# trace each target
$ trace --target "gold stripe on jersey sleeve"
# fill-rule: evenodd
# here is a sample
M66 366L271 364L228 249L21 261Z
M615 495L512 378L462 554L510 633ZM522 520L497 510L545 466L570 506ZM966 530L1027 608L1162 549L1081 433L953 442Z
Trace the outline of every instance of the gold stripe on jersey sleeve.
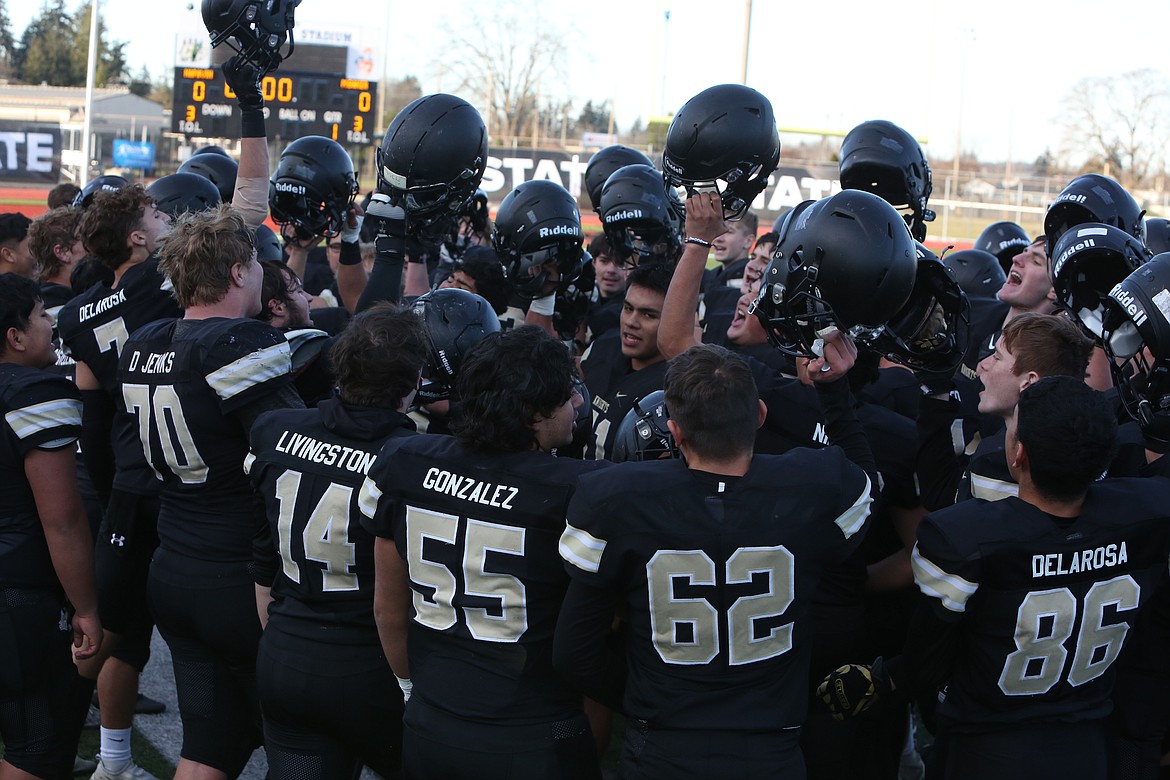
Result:
M917 544L913 549L911 562L915 580L922 592L926 595L940 600L943 606L951 612L964 613L967 601L978 590L978 585L959 576L947 572L920 554Z
M872 503L871 490L871 482L867 474L864 487L854 504L836 518L835 522L843 533L846 539L850 538L861 529L870 513Z
M82 426L82 406L80 401L67 398L60 398L9 411L5 416L6 421L19 439L25 439L39 433L66 426ZM68 441L73 441L76 437L70 437Z
M377 486L373 479L366 477L360 490L358 500L359 508L363 515L372 519L374 518L379 500L383 492Z
M566 524L566 528L560 539L559 546L560 555L564 560L580 569L593 573L598 573L606 545L605 541L597 538L585 531Z
M228 400L250 388L279 377L291 373L291 354L289 345L287 341L258 350L242 357L206 376L206 381L222 400Z
M979 475L972 472L969 483L971 497L991 501L995 501L1018 495L1019 488L1018 484Z

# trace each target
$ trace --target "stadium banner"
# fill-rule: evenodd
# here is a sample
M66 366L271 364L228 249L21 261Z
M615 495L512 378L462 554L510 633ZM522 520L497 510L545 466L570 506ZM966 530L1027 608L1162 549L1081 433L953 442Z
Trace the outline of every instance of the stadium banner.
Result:
M591 205L584 190L584 174L593 153L495 148L490 149L481 186L493 203L499 203L510 191L523 182L542 179L555 181L568 189L584 211L590 210ZM753 202L751 208L759 215L761 229L804 200L816 200L839 192L841 188L837 168L832 166L782 166L769 176L766 188Z
M0 182L33 182L54 185L59 181L61 165L62 137L60 125L40 125L24 122L0 120Z

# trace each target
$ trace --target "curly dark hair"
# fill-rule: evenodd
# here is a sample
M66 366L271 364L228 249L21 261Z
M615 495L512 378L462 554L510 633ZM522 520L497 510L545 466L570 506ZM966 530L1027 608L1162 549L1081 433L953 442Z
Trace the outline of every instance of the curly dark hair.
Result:
M411 310L388 303L382 303L358 314L335 340L329 352L329 358L343 401L356 406L398 408L400 404L417 386L426 355L426 337L421 319Z
M461 402L451 424L451 430L460 443L474 451L508 453L535 449L537 442L532 426L538 416L549 416L573 395L574 364L566 346L536 326L523 326L510 331L488 335L471 352L461 368L457 381L457 391Z
M6 351L6 335L9 329L14 328L19 331L26 331L29 326L29 320L38 301L42 300L39 286L37 282L14 273L5 273L0 276L0 356Z
M101 191L95 194L93 201L83 214L77 228L77 232L88 254L108 267L115 270L131 258L132 251L127 242L128 234L141 227L147 206L154 201L139 184L135 184L113 191Z

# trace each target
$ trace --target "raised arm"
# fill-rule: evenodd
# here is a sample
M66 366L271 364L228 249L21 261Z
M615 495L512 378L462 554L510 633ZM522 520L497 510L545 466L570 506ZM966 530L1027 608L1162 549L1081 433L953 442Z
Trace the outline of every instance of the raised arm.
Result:
M695 318L703 274L712 240L726 232L721 202L717 192L699 192L689 197L686 203L687 217L687 241L670 283L664 304L658 334L658 348L668 360L698 343L695 333Z

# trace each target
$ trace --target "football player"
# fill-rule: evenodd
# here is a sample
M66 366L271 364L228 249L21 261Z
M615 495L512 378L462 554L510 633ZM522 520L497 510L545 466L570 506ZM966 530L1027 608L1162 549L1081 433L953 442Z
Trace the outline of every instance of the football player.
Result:
M578 475L604 467L598 462L553 457L549 452L572 441L575 415L572 359L564 346L538 328L526 326L485 337L462 365L456 382L462 408L452 424L453 436L400 437L389 440L370 471L361 499L365 527L375 535L375 614L386 655L407 696L403 738L404 772L413 778L600 778L596 750L580 697L552 668L553 630L568 581L555 549Z
M1104 719L1109 712L1115 661L1122 652L1139 609L1165 581L1170 532L1167 514L1170 487L1158 480L1099 479L1116 447L1116 416L1106 398L1076 377L1043 377L1022 390L1006 430L1006 458L1019 487L1018 494L993 503L966 501L928 516L919 527L913 570L922 595L902 655L887 662L841 667L826 680L820 692L831 709L843 718L860 713L884 695L912 696L938 694L936 713L940 778L1106 777L1107 746Z
M0 272L7 273L9 272L35 279L37 275L37 262L29 248L28 233L31 220L22 213L15 212L0 215Z
M780 456L753 455L755 432L766 413L745 360L716 345L698 345L670 361L665 383L668 426L684 459L622 463L595 475L583 475L571 502L560 548L572 581L558 622L554 654L556 667L590 697L623 710L629 718L620 771L625 778L804 776L798 738L807 705L812 596L826 567L842 562L860 543L870 508L873 463L865 437L853 416L847 384L839 381L856 353L851 341L839 332L826 339L825 356L810 362L834 437L845 448L797 449ZM608 630L617 609L626 617L620 654L609 649ZM866 468L848 462L846 451Z
M358 315L336 341L330 352L339 392L313 409L273 411L259 417L251 432L251 451L245 467L265 502L272 537L276 540L282 564L273 586L257 662L257 681L264 719L265 747L273 778L352 777L363 763L387 779L400 776L402 695L384 657L374 621L374 538L359 525L358 493L376 456L387 439L414 434L414 427L404 413L413 400L426 354L426 338L418 315L383 303Z
M659 263L638 266L629 272L618 329L609 331L590 345L582 357L581 370L592 400L593 442L586 452L599 459L607 459L612 455L614 433L635 401L661 388L666 369L665 357L659 349L657 335L664 300L671 278L672 266Z
M267 591L276 569L253 564L253 545L270 545L264 511L241 467L247 452L247 432L258 415L270 409L303 406L292 383L289 343L277 329L252 319L259 311L263 272L256 258L253 232L229 205L182 217L161 250L159 266L185 310L183 318L158 320L135 331L125 344L119 364L120 408L132 416L141 448L152 471L162 482L158 520L159 547L152 560L148 587L156 622L171 650L184 732L178 777L235 777L259 742L259 712L255 696L254 663L261 627L256 610L257 596Z
M77 709L77 671L70 654L71 640L78 660L90 658L100 650L103 634L98 609L91 536L75 478L75 444L81 428L81 400L69 379L42 370L55 363L51 321L34 281L10 272L0 276L0 412L4 420L0 445L0 532L5 540L0 557L0 674L0 736L5 746L0 775L48 778L69 776L82 717ZM68 615L65 596L72 606L72 618ZM86 700L92 690L92 683L83 692Z
M97 534L96 558L103 620L109 632L108 656L80 665L83 676L96 678L102 719L102 772L114 776L139 770L130 759L131 726L137 698L138 677L150 657L149 646L154 623L147 604L146 575L156 543L158 485L138 443L133 418L115 410L120 391L116 365L130 333L155 319L177 316L182 313L158 267L157 250L172 227L168 216L159 210L139 185L128 185L119 189L97 192L78 224L78 233L91 259L113 274L111 285L97 283L62 307L58 317L58 334L76 362L76 382L83 398L85 423L81 436L82 453L94 488L106 510Z
M332 394L335 383L328 356L333 340L326 332L314 327L310 317L310 308L313 298L304 288L296 272L282 262L262 261L263 281L261 296L264 306L256 318L281 330L290 344L294 377L298 392L307 407L312 407Z

